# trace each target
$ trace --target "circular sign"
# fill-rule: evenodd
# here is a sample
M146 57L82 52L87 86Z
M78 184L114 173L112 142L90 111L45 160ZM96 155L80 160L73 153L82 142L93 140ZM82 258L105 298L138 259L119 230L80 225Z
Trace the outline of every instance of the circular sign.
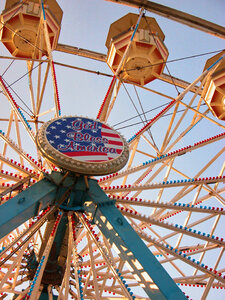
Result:
M129 154L128 146L124 138L116 131L104 123L97 120L82 117L70 116L68 117L59 117L49 121L42 126L38 132L36 139L38 148L44 157L57 166L64 169L87 175L104 175L118 171L126 164Z

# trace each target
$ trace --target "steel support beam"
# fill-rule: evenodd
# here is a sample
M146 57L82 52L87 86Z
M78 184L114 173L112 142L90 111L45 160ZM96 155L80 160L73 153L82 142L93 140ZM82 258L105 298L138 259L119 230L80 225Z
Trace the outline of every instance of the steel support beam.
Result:
M107 55L105 54L100 53L85 49L74 46L67 45L63 44L57 44L57 45L55 50L61 52L67 53L69 54L76 55L84 57L89 58L100 61L105 62L106 62Z
M119 211L114 204L115 200L110 200L98 185L95 180L89 180L89 190L88 194L91 200L89 203L86 203L86 210L92 215L93 223L96 224L123 261L125 261L127 266L134 275L150 298L159 300L168 299L186 299L182 292L161 265L138 235Z
M46 292L42 292L39 298L39 300L49 300L50 299L48 293ZM59 299L58 298L57 296L53 295L52 294L52 299L55 300Z
M212 35L225 39L225 29L224 27L195 16L189 14L169 7L150 1L146 0L105 0L108 1L118 3L129 6L138 8L142 7L148 11L167 18L180 23L199 30Z
M38 211L46 208L50 205L54 204L66 210L82 210L83 204L84 201L89 199L87 192L86 194L87 186L86 188L84 177L79 178L73 175L67 176L58 172L52 172L52 175L46 175L46 177L1 205L0 216L0 239L25 222L29 219L37 215ZM68 198L71 200L67 203Z
M17 195L13 198L10 199L1 206L0 213L0 238L2 238L13 230L18 227L29 219L35 216L38 212L39 207L44 210L48 205L52 204L56 197L57 186L51 182L43 178L42 180Z
M61 52L63 52L69 54L76 55L87 58L97 60L102 62L106 62L107 56L106 54L100 53L85 49L76 47L77 46L73 46L62 44L58 44L55 50ZM174 77L164 73L163 73L159 76L158 80L159 79L170 84L175 84L175 85L184 89L188 87L190 83L181 79ZM195 93L199 90L198 86L195 86L191 88L191 91ZM200 95L202 90L201 88L198 94Z
M118 253L121 259L126 262L127 267L133 274L136 279L141 285L151 300L171 300L175 299L177 300L186 299L182 292L131 226L115 206L115 200L110 200L94 179L85 180L84 176L78 177L74 174L62 174L58 172L53 173L11 199L1 206L0 215L0 237L4 236L38 213L39 208L43 209L52 204L60 207L63 201L63 209L81 211L85 210L92 215L93 222L96 223L100 230L112 246ZM65 223L59 233L60 238L58 244L60 245L64 235ZM41 295L45 300L45 290Z

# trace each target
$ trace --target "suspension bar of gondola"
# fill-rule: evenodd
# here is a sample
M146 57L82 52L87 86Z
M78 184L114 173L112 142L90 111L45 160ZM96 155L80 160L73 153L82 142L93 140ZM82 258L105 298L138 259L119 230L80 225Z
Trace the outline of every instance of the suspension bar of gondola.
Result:
M105 97L102 103L99 111L97 115L97 119L98 119L101 121L105 121L106 116L107 112L109 106L112 93L113 90L116 83L116 80L119 75L122 68L126 60L133 41L134 37L136 33L140 22L144 12L143 8L142 10L141 8L139 16L136 23L131 37L128 43L121 59L108 89Z
M43 19L42 19L44 31L44 35L49 59L50 63L51 70L53 82L54 96L55 104L55 108L56 116L60 116L61 114L59 98L58 89L56 78L55 69L52 54L52 50L51 46L49 33L48 28L48 26L45 15L45 9L43 1L41 0L42 6L42 13Z

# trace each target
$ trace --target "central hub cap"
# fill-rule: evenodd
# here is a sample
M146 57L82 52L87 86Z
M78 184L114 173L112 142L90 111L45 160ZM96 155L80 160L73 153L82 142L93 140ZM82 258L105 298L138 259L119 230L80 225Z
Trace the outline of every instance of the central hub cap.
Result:
M100 121L81 117L60 117L49 121L42 126L39 131L36 138L38 148L45 158L58 167L78 173L88 175L104 175L115 172L123 168L127 161L129 156L128 146L125 140L117 131Z

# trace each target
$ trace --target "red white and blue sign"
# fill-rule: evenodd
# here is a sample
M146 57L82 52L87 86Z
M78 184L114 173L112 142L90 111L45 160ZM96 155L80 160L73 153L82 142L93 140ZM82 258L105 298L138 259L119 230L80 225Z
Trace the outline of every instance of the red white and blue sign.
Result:
M74 161L89 164L97 163L96 170L92 170L92 173L101 173L99 163L113 162L120 157L120 163L115 163L116 169L118 169L118 165L123 165L125 145L126 143L119 133L107 125L97 120L81 117L60 117L47 123L44 127L45 139L50 146L55 150L57 154L62 154L61 158L66 157L65 156L69 158L70 164ZM40 150L47 149L42 142L41 135L39 132L37 140ZM54 160L54 154L50 151L52 153L47 156L53 158L54 162L59 161L59 165L61 165L59 155ZM127 153L125 159L127 162L128 155ZM104 173L108 173L110 172L105 170ZM114 165L111 163L108 167ZM78 169L82 166L79 164ZM85 169L87 169L87 165L85 165Z

